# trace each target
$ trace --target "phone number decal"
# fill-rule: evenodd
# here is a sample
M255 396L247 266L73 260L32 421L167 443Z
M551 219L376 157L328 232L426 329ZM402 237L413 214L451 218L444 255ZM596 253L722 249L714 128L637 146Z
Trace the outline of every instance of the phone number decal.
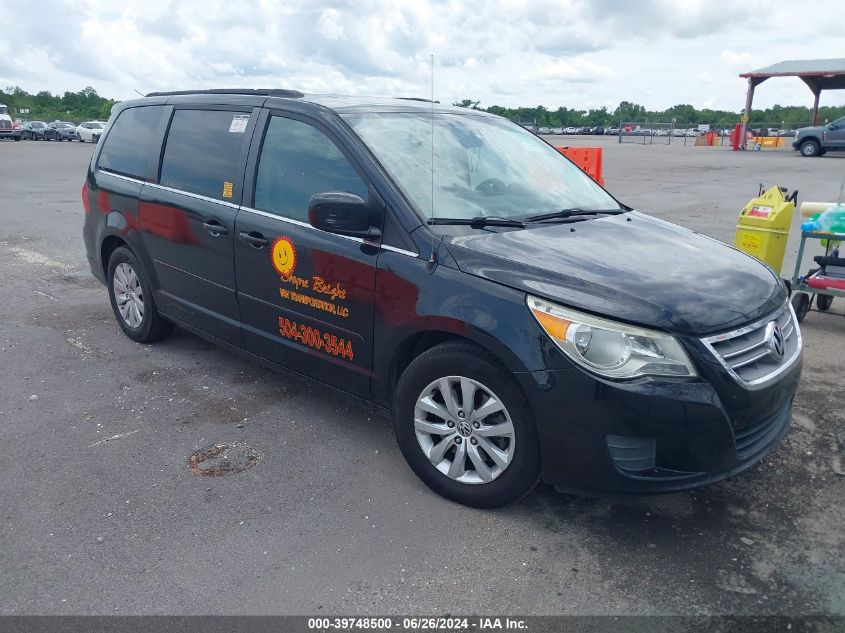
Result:
M318 329L305 325L299 325L295 322L279 316L278 321L280 334L284 337L334 356L340 357L350 361L353 360L353 354L352 341L344 339L332 334L322 332Z

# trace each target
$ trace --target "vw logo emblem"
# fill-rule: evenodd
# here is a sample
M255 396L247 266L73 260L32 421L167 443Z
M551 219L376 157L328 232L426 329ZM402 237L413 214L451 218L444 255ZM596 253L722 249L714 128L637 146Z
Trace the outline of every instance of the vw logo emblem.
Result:
M472 432L472 428L468 422L464 420L460 420L457 426L457 429L460 435L464 437L468 437Z
M765 332L765 340L770 354L775 360L779 361L783 359L785 354L785 343L783 333L780 327L776 322L773 321L767 324Z

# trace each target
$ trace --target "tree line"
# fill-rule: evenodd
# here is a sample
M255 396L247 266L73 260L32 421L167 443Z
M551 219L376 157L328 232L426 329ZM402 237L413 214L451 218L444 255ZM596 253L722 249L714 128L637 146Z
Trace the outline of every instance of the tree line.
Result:
M717 128L731 128L739 121L740 113L724 110L698 109L688 104L679 104L664 110L649 110L643 106L629 101L623 101L612 111L605 107L585 110L561 106L554 110L542 106L509 108L497 105L482 108L479 100L464 99L452 105L490 112L524 124L534 124L539 127L604 126L618 125L622 121L631 122L674 123L680 128L688 125L708 124ZM116 100L101 97L93 87L87 87L77 92L68 91L61 95L43 91L33 95L18 86L11 86L0 92L0 102L9 107L10 115L14 118L49 121L58 119L78 122L95 119L107 120ZM753 109L750 118L750 125L756 125L794 129L812 124L810 107L802 106L784 106L777 105L764 109ZM832 121L845 115L845 106L824 106L819 108L819 122ZM21 114L20 109L29 109L29 114Z
M740 113L724 110L698 109L688 104L679 104L665 110L649 110L643 106L629 101L622 101L612 112L606 107L585 110L560 107L553 111L543 106L508 108L496 105L483 108L477 100L464 99L452 105L479 110L502 116L519 123L551 128L573 126L577 127L618 125L622 122L674 123L678 128L689 125L708 124L718 129L731 128L740 120ZM785 106L776 105L765 109L752 109L748 124L792 129L812 125L811 109L804 106ZM829 122L845 115L845 106L824 106L819 108L819 123Z
M89 86L77 92L68 91L61 95L54 95L47 91L42 91L32 95L18 86L12 86L0 91L0 103L8 106L10 116L14 119L53 121L60 120L77 123L88 120L107 120L116 101L99 96L96 90ZM29 113L20 113L21 109L28 109Z

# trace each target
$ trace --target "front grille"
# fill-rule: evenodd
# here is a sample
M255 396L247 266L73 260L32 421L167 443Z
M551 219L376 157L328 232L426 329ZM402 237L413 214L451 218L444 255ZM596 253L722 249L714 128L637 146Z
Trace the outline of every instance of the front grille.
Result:
M765 382L778 374L793 363L800 356L802 342L799 328L790 304L765 319L737 330L703 339L705 344L735 379L744 384L755 385ZM773 322L777 324L782 334L784 352L782 357L775 353L770 326Z
M0 120L0 129L11 129L13 128L12 123L13 122L3 119L5 120Z
M768 418L744 427L734 429L734 436L736 451L739 458L743 460L752 457L771 443L789 421L788 407Z

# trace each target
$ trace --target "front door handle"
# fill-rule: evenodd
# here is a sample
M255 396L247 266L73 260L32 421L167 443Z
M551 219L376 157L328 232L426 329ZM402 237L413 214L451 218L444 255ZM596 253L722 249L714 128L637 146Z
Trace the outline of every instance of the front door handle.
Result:
M259 233L254 231L246 232L243 231L239 233L240 239L248 243L256 249L260 249L269 244L269 240Z
M214 237L220 237L218 236L228 235L229 229L216 220L210 220L206 222L203 222L202 227L207 231Z

